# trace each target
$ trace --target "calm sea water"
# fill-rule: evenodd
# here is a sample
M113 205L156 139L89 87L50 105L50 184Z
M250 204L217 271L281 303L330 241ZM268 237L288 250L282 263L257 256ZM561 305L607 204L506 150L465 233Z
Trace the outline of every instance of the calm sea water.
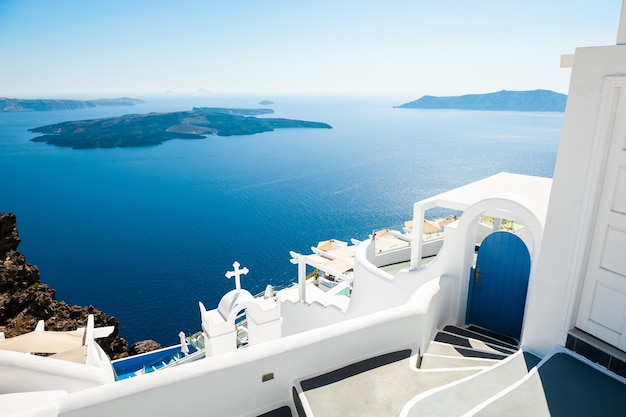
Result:
M141 148L76 150L32 142L28 128L64 121L154 111L186 110L193 106L258 107L258 101L269 97L142 97L149 102L130 108L102 108L52 112L0 113L0 211L16 213L22 243L19 249L40 269L42 280L57 290L57 298L72 304L93 305L120 319L120 334L130 342L151 338L163 344L177 343L180 329L189 334L200 329L198 301L213 309L223 294L235 285L223 276L237 260L251 272L241 280L243 287L256 294L268 284L285 285L296 280L296 267L289 262L289 250L309 253L309 247L329 238L365 238L374 228L399 227L412 216L413 202L502 171L552 177L563 117L560 113L473 112L448 110L411 110L391 108L407 100L324 97L273 97L275 116L327 122L333 130L287 129L258 135L170 141L160 146Z

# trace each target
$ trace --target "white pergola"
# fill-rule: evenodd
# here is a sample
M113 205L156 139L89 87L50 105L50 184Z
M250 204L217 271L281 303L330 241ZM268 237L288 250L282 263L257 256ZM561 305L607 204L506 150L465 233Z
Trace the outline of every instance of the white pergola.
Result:
M291 263L298 265L298 275L299 297L300 301L306 301L306 267L307 265L334 276L344 281L350 282L352 278L345 273L354 267L354 256L356 249L356 244L349 246L344 246L329 250L325 250L314 247L310 247L314 254L304 255L291 251L290 254L292 256Z
M537 214L542 221L546 216L552 183L552 179L518 174L507 173L503 172L484 179L415 203L413 213L413 225L421 225L424 221L424 215L426 211L435 207L446 208L459 211L465 211L474 204L490 198L508 198L514 196L514 200L523 200L526 207L532 212ZM418 269L422 256L423 234L423 227L413 227L410 269ZM487 213L499 218L503 213Z

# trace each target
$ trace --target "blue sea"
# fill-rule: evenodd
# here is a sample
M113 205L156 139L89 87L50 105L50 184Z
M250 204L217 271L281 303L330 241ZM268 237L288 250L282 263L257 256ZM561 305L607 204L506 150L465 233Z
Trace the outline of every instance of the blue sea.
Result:
M363 239L376 228L398 227L411 218L413 202L502 171L552 177L564 114L397 109L392 107L415 98L314 96L224 96L200 95L139 97L147 102L133 107L102 107L71 111L0 113L0 212L15 212L26 261L39 267L42 281L57 289L57 299L73 304L93 305L120 320L120 334L131 343L150 338L164 345L177 343L179 330L190 334L200 329L198 301L214 309L223 294L235 286L224 275L237 260L251 272L242 278L242 286L254 294L262 291L268 283L281 287L296 281L297 267L289 262L289 251L309 253L310 247L325 239ZM248 136L212 137L201 140L173 140L155 147L78 150L29 141L35 136L26 129L63 121L114 116L119 114L187 110L194 106L237 107L256 108L261 99L273 99L274 116L330 123L334 129L288 129Z

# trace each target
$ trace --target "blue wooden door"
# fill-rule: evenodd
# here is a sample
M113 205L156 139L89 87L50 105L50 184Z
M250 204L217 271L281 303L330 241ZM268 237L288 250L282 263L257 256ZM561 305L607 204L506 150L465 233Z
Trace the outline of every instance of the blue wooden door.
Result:
M466 322L518 339L520 337L526 298L530 268L530 257L527 247L520 238L509 232L499 231L491 234L484 239L479 249L475 268L471 269L466 318Z

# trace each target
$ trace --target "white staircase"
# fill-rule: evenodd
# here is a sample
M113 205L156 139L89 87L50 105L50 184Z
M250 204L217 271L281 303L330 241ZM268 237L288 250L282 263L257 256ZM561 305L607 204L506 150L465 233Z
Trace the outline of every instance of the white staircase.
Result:
M405 417L428 416L532 416L536 417L581 416L626 416L626 383L563 348L542 360L537 356L518 348L516 341L479 328L448 326L438 332L425 353L418 360L409 349L370 358L318 376L300 381L293 389L293 398L298 417L344 417L349 416L370 417L395 416Z
M422 367L445 367L464 366L472 361L487 361L493 365L484 368L478 373L420 394L406 404L399 416L405 417L426 416L479 416L483 417L500 416L532 416L536 417L583 416L626 416L626 384L624 380L577 355L565 349L559 349L542 359L530 353L516 348L515 342L480 329L471 329L448 326L438 333L422 360Z
M438 333L423 356L421 369L435 369L442 372L447 368L472 365L480 367L480 372L426 392L419 395L407 403L400 416L461 416L498 394L502 389L525 377L532 368L539 362L539 358L518 349L515 341L478 328L461 328L454 326L447 326Z
M493 365L513 354L518 350L517 341L476 328L462 328L454 326L447 326L438 332L427 351L422 357L420 369L439 369L461 367L476 367L485 368Z
M358 362L316 377L300 381L298 394L293 397L300 416L333 417L359 416L364 417L398 416L407 402L419 395L467 378L500 363L511 355L516 352L516 346L470 330L453 327L447 327L439 333L425 354L419 359L411 355L411 350L394 352Z

